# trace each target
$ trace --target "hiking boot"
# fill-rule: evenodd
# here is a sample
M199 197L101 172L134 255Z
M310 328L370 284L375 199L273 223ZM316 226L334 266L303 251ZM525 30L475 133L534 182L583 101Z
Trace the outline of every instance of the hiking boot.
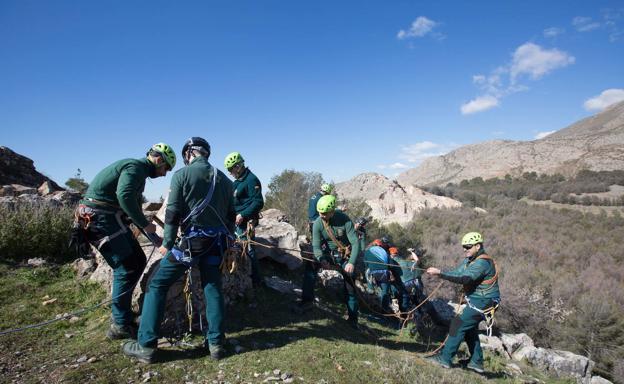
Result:
M210 358L214 360L219 360L225 357L226 351L223 345L217 344L209 344L208 347L210 354Z
M448 369L452 368L451 367L451 363L446 361L438 354L437 354L425 358L424 360L430 363L432 363L439 366Z
M360 331L361 329L359 325L357 320L348 319L347 322L350 328L351 328L356 331Z
M110 326L106 334L107 338L112 340L127 339L135 338L137 333L137 326L133 324L125 325L120 325L113 322Z
M148 364L151 364L154 360L156 349L154 348L144 347L139 344L138 341L129 341L123 344L123 353L128 356L136 358L140 362Z
M302 315L312 310L314 306L313 302L309 301L300 301L291 307L291 311L296 314L301 315Z
M485 372L482 364L471 362L469 362L466 367L466 368L471 370L480 374L482 374Z

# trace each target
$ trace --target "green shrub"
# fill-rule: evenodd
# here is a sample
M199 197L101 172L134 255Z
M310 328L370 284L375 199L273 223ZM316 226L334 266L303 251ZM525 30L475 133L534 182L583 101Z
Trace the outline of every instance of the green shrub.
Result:
M73 220L73 207L55 207L44 204L21 204L14 207L0 205L0 260L17 262L25 261L29 258L39 257L52 262L63 262L71 260L74 256L74 252L68 246L69 236Z

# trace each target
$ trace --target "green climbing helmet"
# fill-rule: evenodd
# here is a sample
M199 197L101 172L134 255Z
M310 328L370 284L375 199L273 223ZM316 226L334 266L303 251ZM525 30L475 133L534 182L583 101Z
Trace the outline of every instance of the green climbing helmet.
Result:
M318 212L321 213L326 213L330 212L334 210L336 206L336 197L332 195L325 195L320 198L317 203L316 207Z
M243 158L239 152L232 152L226 156L224 161L224 165L226 169L230 169L231 168L237 164L245 162Z
M148 153L155 152L161 155L171 170L175 167L176 161L176 156L174 151L171 146L161 142L153 145Z
M478 243L483 243L483 238L481 234L477 232L470 232L466 234L465 234L462 239L462 246L467 245L474 245Z
M320 191L326 194L331 194L333 189L332 185L327 183L321 184Z

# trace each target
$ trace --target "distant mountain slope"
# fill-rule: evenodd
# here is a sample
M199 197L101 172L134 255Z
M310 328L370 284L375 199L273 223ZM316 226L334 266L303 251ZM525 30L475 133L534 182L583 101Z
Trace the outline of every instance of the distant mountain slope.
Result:
M336 184L336 192L340 199L351 199L362 198L372 208L371 215L382 223L396 222L402 224L411 221L415 213L426 208L445 208L460 207L461 203L450 198L433 195L413 186L404 187L395 181L377 173L365 173L356 176L348 181Z
M529 141L512 141L498 140L463 146L445 155L426 159L419 167L411 169L399 175L397 179L402 185L439 185L479 177L485 178L501 177L507 174L518 176L525 172L532 172L552 174L559 173L569 176L576 174L579 170L587 169L596 171L624 169L624 102L620 102L593 116L584 119L568 127L539 140Z

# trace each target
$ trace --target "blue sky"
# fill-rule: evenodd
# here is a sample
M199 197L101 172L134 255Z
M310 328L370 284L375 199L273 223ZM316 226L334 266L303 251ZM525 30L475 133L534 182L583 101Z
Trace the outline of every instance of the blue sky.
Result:
M80 168L87 182L105 165L124 157L141 157L152 143L164 141L179 151L188 136L203 136L213 147L212 163L221 168L224 156L231 151L240 151L266 187L271 177L286 168L321 172L326 180L344 181L362 172L376 171L391 176L415 166L427 156L443 153L461 145L495 139L532 140L599 111L611 102L624 99L624 4L620 1L280 1L55 1L1 0L0 13L0 144L33 159L38 170L62 184ZM145 193L151 200L166 192L170 176L149 182Z

